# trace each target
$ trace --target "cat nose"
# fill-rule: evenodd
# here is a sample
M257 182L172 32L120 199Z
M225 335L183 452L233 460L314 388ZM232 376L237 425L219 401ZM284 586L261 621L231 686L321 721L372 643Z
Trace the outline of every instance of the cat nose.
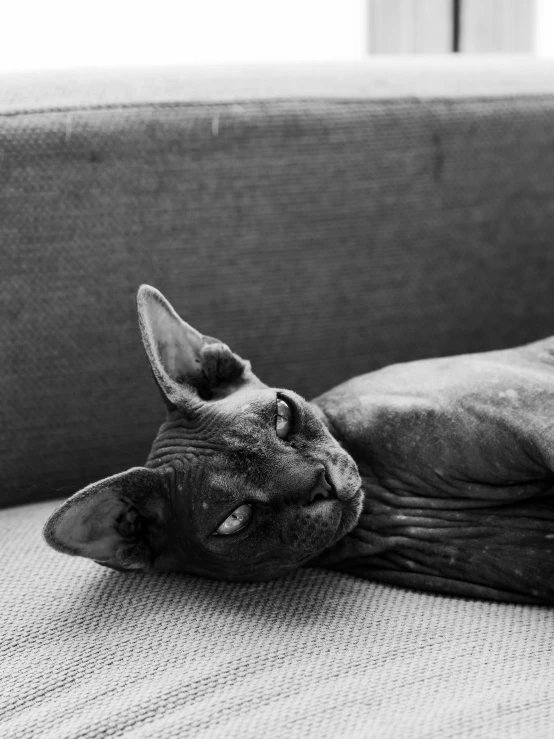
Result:
M336 497L334 488L327 478L325 468L322 468L315 486L305 495L303 497L301 504L305 506L318 501Z

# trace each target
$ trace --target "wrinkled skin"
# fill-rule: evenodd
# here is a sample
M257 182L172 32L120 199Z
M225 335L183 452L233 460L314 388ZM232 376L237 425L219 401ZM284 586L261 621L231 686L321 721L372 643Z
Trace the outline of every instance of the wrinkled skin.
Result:
M44 531L47 542L61 552L92 558L99 563L120 570L180 571L226 580L263 580L278 577L298 568L342 538L355 526L361 511L363 493L357 466L328 430L319 410L291 391L270 388L253 375L249 365L218 340L203 336L183 322L157 290L144 286L139 293L139 323L152 370L167 406L167 417L155 439L145 467L136 468L91 485L68 499L49 519ZM241 505L249 504L253 517L247 527L229 536L217 535L217 528ZM292 411L292 427L285 440L276 435L277 399L285 400Z
M153 373L168 408L167 418L159 431L146 464L91 485L68 499L51 517L44 528L47 542L61 552L88 557L119 570L181 571L227 580L262 580L278 577L305 565L327 566L367 578L438 592L526 603L554 603L554 338L509 351L400 364L350 380L308 403L291 391L271 389L254 376L249 365L218 340L203 336L183 322L158 291L143 285L138 300L141 331ZM253 517L246 527L230 536L220 536L218 527L239 506L248 503ZM293 412L293 425L286 439L276 436L277 398L287 401Z
M171 482L168 486L168 499L172 514L168 519L171 528L166 528L171 544L152 564L156 570L180 570L230 580L261 580L277 577L297 567L339 539L354 526L360 513L361 495L360 478L355 464L333 438L308 403L291 391L279 391L279 395L294 405L296 421L300 429L291 443L283 443L274 433L276 389L246 386L220 401L203 414L202 428L197 423L187 424L179 411L170 412L154 443L147 465L150 469L171 470ZM214 536L217 525L246 500L253 505L255 521L248 528L232 536ZM322 467L337 491L337 499L309 503L309 495L317 484L319 471Z
M316 561L320 564L373 579L432 591L529 603L554 603L554 337L516 349L395 365L351 380L316 399L332 430L359 465L364 488L364 509L356 529Z

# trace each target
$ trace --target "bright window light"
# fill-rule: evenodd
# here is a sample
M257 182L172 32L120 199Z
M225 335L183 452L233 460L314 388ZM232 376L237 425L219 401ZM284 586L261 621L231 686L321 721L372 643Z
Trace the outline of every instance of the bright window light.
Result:
M537 56L542 57L554 57L554 4L553 0L537 0L536 9L536 24L535 47Z
M86 3L70 0L17 0L3 5L0 35L0 71L13 71L115 66L122 67L217 63L357 60L366 56L366 0L96 0Z

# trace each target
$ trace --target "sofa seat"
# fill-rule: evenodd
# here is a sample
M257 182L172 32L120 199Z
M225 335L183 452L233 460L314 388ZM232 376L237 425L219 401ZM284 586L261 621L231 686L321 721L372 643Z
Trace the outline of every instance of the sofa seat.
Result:
M0 736L4 738L74 739L116 737L243 739L258 737L316 738L357 737L442 739L527 737L551 739L554 722L552 652L554 621L552 609L449 598L394 588L323 570L307 569L281 581L252 584L231 584L178 575L123 574L49 550L41 538L41 526L60 500L0 510L0 538L3 556L0 697Z
M554 324L554 60L452 57L369 60L360 64L58 72L2 76L0 83L0 547L2 562L0 617L0 739L216 738L543 739L554 737L553 610L547 608L465 600L402 590L323 570L306 570L274 583L230 584L188 577L124 574L54 552L42 540L41 529L57 501L92 482L143 463L163 412L140 341L135 308L136 289L143 281L156 286L194 327L231 345L266 383L312 397L355 375L399 361L517 346L552 334Z

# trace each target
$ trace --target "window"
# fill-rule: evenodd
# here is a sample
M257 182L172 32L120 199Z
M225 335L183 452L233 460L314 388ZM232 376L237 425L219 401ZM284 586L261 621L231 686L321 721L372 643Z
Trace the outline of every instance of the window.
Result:
M181 65L185 64L359 60L376 53L509 52L536 53L543 56L554 56L554 0L93 0L19 0L3 6L0 36L0 71L81 67Z

